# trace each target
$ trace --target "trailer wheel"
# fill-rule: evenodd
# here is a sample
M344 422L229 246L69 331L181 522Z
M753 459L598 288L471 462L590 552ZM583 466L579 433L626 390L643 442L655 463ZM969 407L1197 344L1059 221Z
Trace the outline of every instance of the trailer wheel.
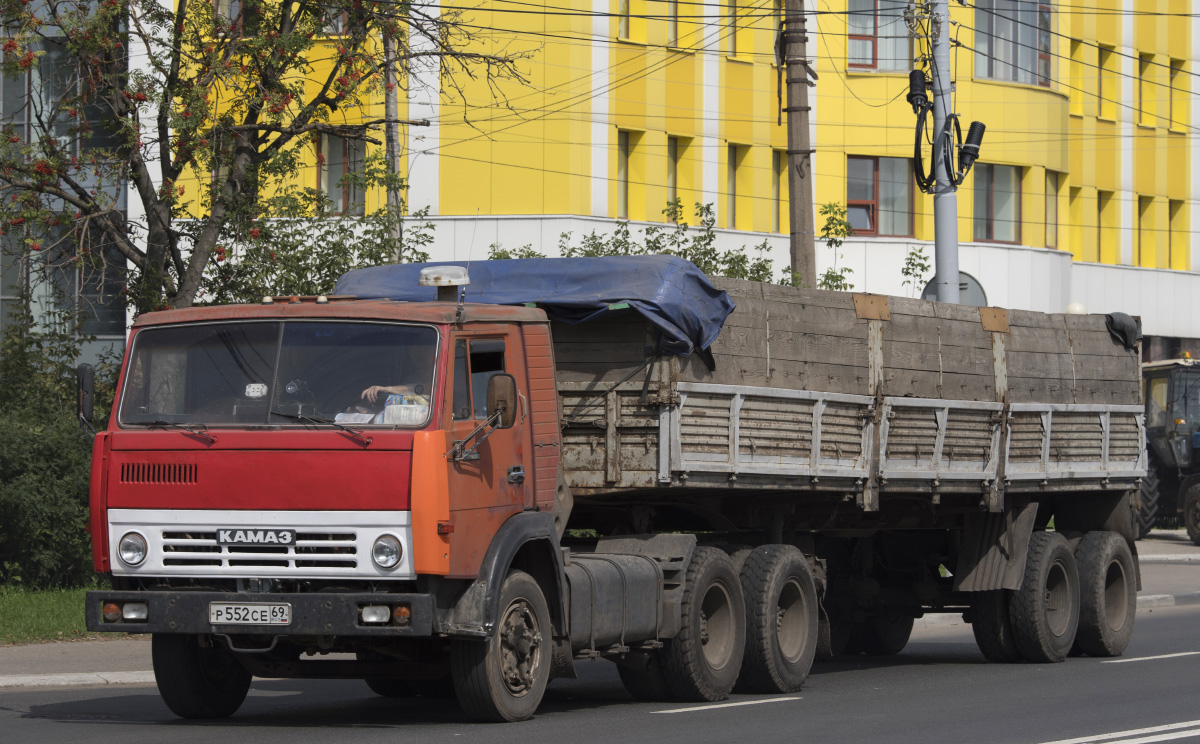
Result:
M971 604L970 613L972 630L978 647L988 661L1000 663L1011 663L1021 660L1021 655L1014 640L1009 609L1011 594L1009 590L971 592Z
M629 654L625 658L617 661L618 674L625 688L635 700L643 702L668 702L675 699L664 675L662 664L657 652Z
M1075 643L1079 650L1091 656L1120 656L1131 639L1134 627L1137 597L1134 565L1131 552L1124 538L1114 532L1097 531L1086 534L1075 551L1080 583L1080 621Z
M1021 588L1013 592L1010 601L1010 619L1017 648L1026 660L1034 662L1062 662L1072 648L1079 622L1079 576L1074 556L1065 538L1059 532L1036 532L1031 536L1027 561Z
M885 612L873 615L853 627L850 644L858 651L873 656L886 656L898 654L907 646L914 624L914 619L907 615L892 615Z
M745 645L746 617L740 581L728 556L721 550L709 547L696 547L687 571L681 607L682 623L680 632L666 643L661 651L665 678L674 696L680 700L713 702L726 697L738 679Z
M154 633L152 637L152 664L158 689L163 700L171 711L182 718L193 719L225 718L236 712L247 696L252 676L241 664L232 652L214 642L207 646L202 646L200 637L193 635L163 634Z
M1151 467L1141 481L1139 487L1139 507L1134 518L1134 524L1136 539L1140 540L1144 537L1157 525L1160 499L1159 488L1160 482L1156 471Z
M471 718L486 722L520 721L531 717L536 711L545 691L550 671L550 638L551 628L547 603L537 582L527 573L515 569L505 579L501 588L498 619L494 633L484 641L455 639L451 648L452 679L460 705Z
M1188 536L1196 546L1200 546L1200 486L1193 486L1187 491L1184 501L1184 522Z
M766 693L798 691L808 675L816 653L818 610L815 585L808 562L796 547L785 545L771 545L755 549L748 554L741 572L741 583L746 606L746 643L740 679L750 690Z

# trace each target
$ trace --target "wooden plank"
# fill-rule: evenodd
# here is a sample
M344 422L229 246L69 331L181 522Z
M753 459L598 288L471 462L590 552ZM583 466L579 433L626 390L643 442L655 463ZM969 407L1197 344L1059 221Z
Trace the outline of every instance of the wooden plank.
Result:
M1008 312L1008 318L1010 326L1059 330L1066 331L1066 314L1048 314L1035 311L1013 309Z
M768 345L765 330L734 328L726 328L711 348L719 364L721 357L727 354L759 358L765 360L769 356L771 360L781 359L810 362L828 362L838 364L863 365L867 363L865 339L849 338L832 335L822 335L802 333L778 332L772 328L768 355Z
M958 320L925 318L901 314L893 314L892 320L887 323L885 329L885 340L938 344L939 340L943 348L948 346L991 349L991 334L984 331L977 318L974 322Z
M937 375L937 371L981 375L994 377L992 349L956 347L946 347L940 350L940 366L939 362L939 350L936 344L887 340L885 335L884 346L884 363L886 367L929 372Z

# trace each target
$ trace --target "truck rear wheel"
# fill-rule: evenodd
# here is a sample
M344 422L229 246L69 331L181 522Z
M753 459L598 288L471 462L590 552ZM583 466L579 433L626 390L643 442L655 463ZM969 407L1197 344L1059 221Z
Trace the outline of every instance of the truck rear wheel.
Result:
M674 696L665 678L662 663L656 650L646 653L630 654L617 662L618 674L625 688L635 700L643 702L668 702L674 700Z
M1184 524L1189 537L1195 545L1200 546L1200 486L1192 486L1185 495L1184 502Z
M1021 660L1021 655L1014 640L1009 609L1011 593L1009 590L971 592L971 607L970 612L972 629L978 648L989 661L1000 663L1011 663Z
M751 690L767 693L798 691L808 675L816 652L818 611L815 585L808 562L796 547L785 545L771 545L754 549L747 557L741 572L741 583L746 606L746 644L741 670L741 681Z
M152 635L152 664L161 697L171 711L182 718L193 719L225 718L236 712L247 696L252 676L229 650L209 638L210 644L205 647L199 637L193 635L157 634Z
M682 621L680 632L666 643L660 653L667 685L678 700L716 702L726 697L738 679L745 647L746 619L742 590L738 576L729 557L721 550L709 547L696 547L688 568L681 607Z
M550 618L544 595L536 581L527 573L514 569L504 581L500 593L500 611L495 631L484 641L455 639L451 649L452 678L460 705L469 716L484 722L520 721L531 717L537 710L549 679L550 667Z
M1013 592L1010 601L1010 619L1017 648L1026 660L1034 662L1062 662L1072 648L1079 622L1079 576L1074 556L1066 539L1059 532L1036 532L1031 536L1027 561L1021 588Z
M1075 551L1080 581L1080 618L1076 641L1077 648L1091 656L1120 656L1132 637L1136 612L1136 590L1135 571L1131 552L1124 538L1114 532L1096 531L1085 535Z
M855 625L852 632L851 645L860 652L874 656L886 656L898 654L907 646L914 624L914 619L907 615L894 615L883 612L874 615Z

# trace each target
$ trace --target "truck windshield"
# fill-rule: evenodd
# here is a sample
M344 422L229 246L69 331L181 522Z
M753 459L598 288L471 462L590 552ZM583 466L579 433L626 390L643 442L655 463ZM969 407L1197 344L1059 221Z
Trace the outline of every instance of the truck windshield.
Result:
M1179 372L1175 380L1174 395L1172 414L1174 418L1184 420L1184 426L1195 429L1200 423L1200 372L1188 370Z
M421 426L429 420L439 333L432 327L362 322L305 321L247 322L144 328L135 337L119 409L120 425L196 424L233 426L280 425L308 425L330 422L358 425Z

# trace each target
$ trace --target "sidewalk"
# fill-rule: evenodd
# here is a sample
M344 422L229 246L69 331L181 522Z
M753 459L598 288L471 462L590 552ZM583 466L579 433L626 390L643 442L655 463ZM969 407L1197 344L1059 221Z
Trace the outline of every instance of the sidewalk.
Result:
M0 690L54 686L93 686L119 684L149 686L154 684L148 635L121 638L0 647ZM1138 606L1143 609L1200 603L1200 548L1193 545L1182 530L1165 532L1157 531L1138 543L1143 586L1138 598ZM944 627L963 623L958 614L931 614L919 621L919 625Z

